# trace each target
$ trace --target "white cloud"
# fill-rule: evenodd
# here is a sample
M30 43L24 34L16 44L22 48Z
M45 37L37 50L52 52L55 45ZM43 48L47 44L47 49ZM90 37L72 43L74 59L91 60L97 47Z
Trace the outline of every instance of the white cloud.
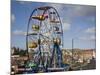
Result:
M14 35L26 35L26 32L20 30L16 30L11 33Z
M86 29L85 32L88 33L95 33L96 32L96 28L94 27L93 27Z
M15 15L13 14L11 14L11 22L13 23L15 20Z
M96 39L95 33L96 31L95 27L89 27L91 28L87 28L84 32L89 34L85 34L84 36L78 38L78 39L86 41L95 41Z
M90 38L90 39L95 40L96 38L93 34Z
M88 6L76 5L71 5L73 6L69 6L67 11L67 15L68 13L69 17L73 17L84 16L92 16L96 14L96 10L95 6Z
M95 35L90 35L92 36L87 36L79 37L78 39L86 41L95 41L96 39Z
M12 35L21 35L26 36L27 34L27 32L20 30L14 30L16 31L12 31ZM30 30L28 33L30 34L34 32Z
M31 4L32 2L31 1L27 1L27 0L26 1L20 0L17 1L21 4Z
M65 17L61 17L62 27L64 31L67 31L71 29L71 25L70 20Z
M25 2L23 1L19 1L20 4L25 4Z
M71 24L69 23L63 22L65 23L62 23L63 30L66 31L70 30Z

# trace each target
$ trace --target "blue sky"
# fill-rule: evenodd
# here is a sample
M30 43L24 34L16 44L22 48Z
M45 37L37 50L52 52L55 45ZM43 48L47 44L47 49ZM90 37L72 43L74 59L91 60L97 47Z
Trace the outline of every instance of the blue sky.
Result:
M89 48L95 48L95 43L96 37L95 39L96 21L96 8L95 6L85 5L80 5L64 4L59 4L45 3L41 2L43 3L35 2L28 2L18 1L12 0L11 7L11 46L14 46L25 49L26 47L26 41L24 33L26 33L28 20L31 13L33 9L38 7L45 6L52 6L56 8L60 16L62 23L64 34L64 48L71 48L72 46L71 42L73 37L74 41L74 48L80 48L84 49Z

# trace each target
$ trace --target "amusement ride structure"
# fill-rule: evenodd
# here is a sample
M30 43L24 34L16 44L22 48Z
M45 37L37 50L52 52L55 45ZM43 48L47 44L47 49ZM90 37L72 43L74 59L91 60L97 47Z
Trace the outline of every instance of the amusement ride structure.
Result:
M60 17L57 11L54 7L47 6L45 7L40 7L33 10L29 18L27 30L26 41L26 46L28 55L28 59L29 58L27 63L27 67L31 68L31 70L37 73L38 72L50 72L58 70L56 71L62 71L66 68L64 66L63 68L62 57L62 52L61 50L63 46L63 33L62 24L60 18Z

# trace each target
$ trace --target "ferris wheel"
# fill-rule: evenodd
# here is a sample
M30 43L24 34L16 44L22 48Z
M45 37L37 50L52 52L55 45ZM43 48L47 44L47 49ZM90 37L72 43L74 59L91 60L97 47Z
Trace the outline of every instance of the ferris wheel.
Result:
M27 52L29 56L30 60L31 60L39 67L47 68L48 67L57 67L61 66L60 63L61 65L62 57L61 49L63 46L63 33L62 24L60 18L60 17L57 11L54 7L47 6L45 7L40 7L33 10L31 14L29 19L27 28L26 43ZM32 54L30 58L30 53Z

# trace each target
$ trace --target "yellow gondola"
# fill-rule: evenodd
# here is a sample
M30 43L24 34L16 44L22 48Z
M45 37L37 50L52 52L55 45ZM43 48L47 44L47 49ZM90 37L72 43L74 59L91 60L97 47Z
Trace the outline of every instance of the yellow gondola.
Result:
M29 42L29 48L36 48L38 46L36 42Z
M32 29L35 31L38 31L40 28L40 26L38 25L32 25Z
M32 16L33 19L41 20L41 21L45 20L45 17L43 16Z
M61 39L59 38L54 38L53 42L59 45L61 44Z
M48 14L43 14L45 15L33 16L31 17L34 19L36 19L42 21L46 19L47 17L48 19Z

